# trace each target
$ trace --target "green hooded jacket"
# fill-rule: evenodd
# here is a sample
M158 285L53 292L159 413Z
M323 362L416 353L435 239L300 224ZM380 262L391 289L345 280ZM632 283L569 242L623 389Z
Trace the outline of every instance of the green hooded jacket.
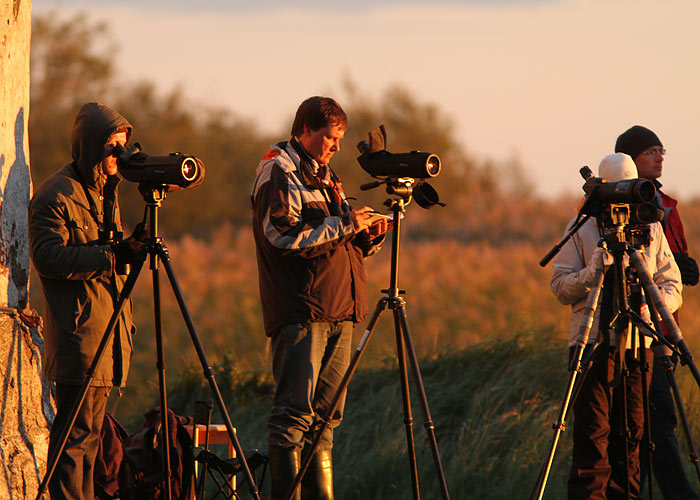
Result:
M100 103L89 103L82 106L76 117L71 139L73 161L42 183L31 200L29 210L29 231L31 260L40 277L45 299L44 317L45 327L44 375L47 379L66 384L83 384L113 312L126 277L115 273L115 259L110 245L100 241L98 230L105 220L103 201L108 178L101 170L104 146L112 133L126 131L129 137L133 128L127 120L110 108ZM125 306L90 385L102 387L125 386L132 350L133 325L130 300ZM114 219L118 231L122 230L118 204L115 192ZM108 182L113 186L119 181L115 175Z

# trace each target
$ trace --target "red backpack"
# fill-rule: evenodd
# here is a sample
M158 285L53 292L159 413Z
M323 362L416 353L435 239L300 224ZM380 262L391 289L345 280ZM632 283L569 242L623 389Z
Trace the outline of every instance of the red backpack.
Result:
M127 438L128 434L122 425L113 417L106 412L100 436L100 443L95 463L93 477L95 498L102 500L111 500L120 498L119 484L118 480L120 467L124 458L123 442Z

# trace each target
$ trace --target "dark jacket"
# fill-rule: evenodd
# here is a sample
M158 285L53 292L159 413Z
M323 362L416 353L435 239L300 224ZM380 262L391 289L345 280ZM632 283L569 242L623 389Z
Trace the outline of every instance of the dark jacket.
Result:
M110 245L99 239L98 230L105 220L103 200L108 185L116 191L116 175L109 179L100 171L105 142L112 133L125 130L130 133L131 125L120 115L106 106L90 102L82 107L76 118L71 140L73 161L42 183L31 200L29 210L30 257L40 277L45 299L45 330L44 374L50 380L68 384L82 384L114 310L125 277L115 274L113 253ZM131 303L127 302L120 317L115 332L96 371L92 386L125 386L132 349L132 328ZM116 193L112 218L118 230L122 230Z
M283 324L330 321L363 321L366 316L368 304L363 258L379 248L357 237L349 214L350 210L338 178L329 168L328 180L330 185L323 184L316 175L317 164L308 157L299 143L294 139L274 145L259 164L252 192L253 226L258 264L260 292L266 334L271 337Z

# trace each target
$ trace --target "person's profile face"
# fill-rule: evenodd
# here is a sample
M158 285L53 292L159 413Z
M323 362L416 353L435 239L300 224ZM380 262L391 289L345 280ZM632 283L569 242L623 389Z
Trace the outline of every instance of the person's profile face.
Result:
M314 131L305 125L304 130L299 140L309 155L320 164L328 164L334 154L340 150L340 142L343 138L345 133L345 128L339 125L331 125Z
M640 153L634 160L637 167L638 175L641 178L652 180L659 178L662 174L664 156L660 151L666 152L660 146L653 146Z
M117 161L116 157L112 156L112 152L115 146L118 145L125 146L127 141L127 132L117 132L110 136L105 144L104 149L103 158L101 164L102 172L107 175L115 175L117 172Z

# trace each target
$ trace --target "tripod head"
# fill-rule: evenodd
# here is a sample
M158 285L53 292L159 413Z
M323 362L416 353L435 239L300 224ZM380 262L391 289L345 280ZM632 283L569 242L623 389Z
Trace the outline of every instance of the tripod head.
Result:
M619 246L624 250L627 244L632 246L639 250L650 245L651 231L649 223L639 224L632 223L633 215L629 204L612 204L607 206L597 218L598 227L601 235L611 249L611 250Z
M362 191L373 189L381 185L385 185L387 194L393 197L384 202L385 206L392 208L393 203L398 203L403 207L407 206L413 198L417 204L426 210L436 205L444 207L446 204L439 201L439 196L436 190L429 184L423 180L410 177L388 177L378 180L363 184L359 187Z
M544 267L552 260L565 244L591 216L596 219L601 235L612 249L619 244L629 243L639 248L649 245L650 224L663 219L663 213L652 201L656 195L656 187L652 182L644 179L624 179L609 183L604 178L594 177L589 166L584 166L579 171L585 182L583 186L585 198L568 232L561 241L550 250L539 262L540 266Z
M159 184L140 182L138 188L146 204L142 223L144 227L148 229L148 241L152 244L160 240L158 233L158 210L162 205L170 186L166 184Z

